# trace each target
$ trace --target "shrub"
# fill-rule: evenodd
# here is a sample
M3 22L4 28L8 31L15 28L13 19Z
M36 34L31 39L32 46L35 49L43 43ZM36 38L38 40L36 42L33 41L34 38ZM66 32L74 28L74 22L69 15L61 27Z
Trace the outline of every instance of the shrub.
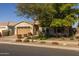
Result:
M17 38L20 39L22 38L22 35L18 34L20 35L17 35Z
M52 42L53 45L59 45L59 43L57 42Z
M30 40L26 39L22 42L30 42Z
M33 36L32 39L38 39L40 37L38 36Z
M76 39L79 39L79 36L76 36Z
M47 38L47 36L45 36L42 34L39 35L40 40L46 40Z
M17 39L16 42L22 42L22 40L21 39Z
M45 40L51 38L52 36L47 33L48 34L46 34L42 32L40 32L39 35L40 40Z
M32 33L30 32L26 35L31 36L32 36Z
M39 32L39 36L40 40L43 40L44 38L44 36L42 32Z
M70 40L74 40L76 38L72 37L71 36Z
M62 36L62 40L65 40L64 36L63 38Z
M24 37L27 37L27 34L24 34Z

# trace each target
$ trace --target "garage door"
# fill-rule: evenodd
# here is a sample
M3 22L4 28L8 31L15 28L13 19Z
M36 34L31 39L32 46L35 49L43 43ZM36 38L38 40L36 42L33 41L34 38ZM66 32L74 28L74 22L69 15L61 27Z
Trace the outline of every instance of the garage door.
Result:
M32 30L30 28L24 27L18 27L17 30L17 34L26 34L30 32Z

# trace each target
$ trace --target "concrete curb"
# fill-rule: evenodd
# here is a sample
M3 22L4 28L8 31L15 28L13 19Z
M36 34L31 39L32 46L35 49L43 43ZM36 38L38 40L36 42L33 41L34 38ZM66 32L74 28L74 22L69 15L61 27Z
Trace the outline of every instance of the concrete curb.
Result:
M63 49L68 50L79 51L79 48L71 47L67 47L59 46L55 46L45 45L39 44L27 43L22 43L10 42L0 42L0 43L4 44L8 44L19 45L28 46L41 47L48 48L52 48Z

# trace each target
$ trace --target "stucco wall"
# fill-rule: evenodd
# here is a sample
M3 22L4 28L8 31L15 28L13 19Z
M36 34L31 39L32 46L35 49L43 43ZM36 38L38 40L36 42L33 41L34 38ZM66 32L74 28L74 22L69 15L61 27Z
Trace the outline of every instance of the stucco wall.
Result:
M2 33L2 30L8 30L8 26L0 26L0 33Z

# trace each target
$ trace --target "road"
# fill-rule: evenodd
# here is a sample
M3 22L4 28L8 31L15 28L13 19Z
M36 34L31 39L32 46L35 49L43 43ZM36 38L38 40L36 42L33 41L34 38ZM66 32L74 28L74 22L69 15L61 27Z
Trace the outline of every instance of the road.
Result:
M26 46L18 45L6 44L0 43L0 56L79 56L79 52L77 51L65 50L61 49L49 48L45 48L41 47L43 48L39 47Z

